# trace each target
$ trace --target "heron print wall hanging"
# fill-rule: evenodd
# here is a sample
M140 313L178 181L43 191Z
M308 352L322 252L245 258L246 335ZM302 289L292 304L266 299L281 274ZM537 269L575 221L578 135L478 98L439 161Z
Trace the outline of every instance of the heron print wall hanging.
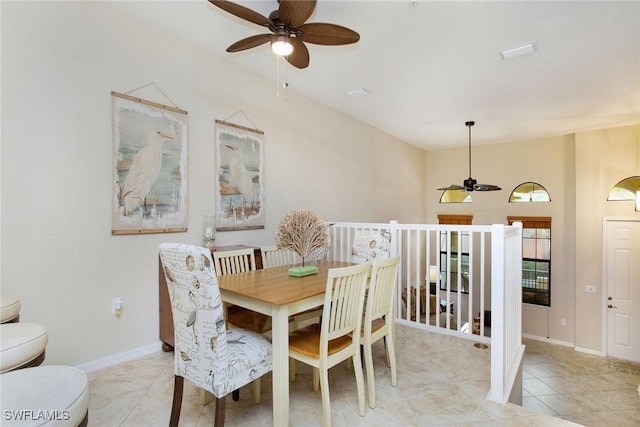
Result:
M264 205L263 169L264 165L264 132L216 119L215 125L216 165L216 230L221 231L263 229L265 224Z
M113 142L114 148L113 171L112 234L135 234L181 232L187 231L187 157L188 140L186 111L112 91L113 123Z

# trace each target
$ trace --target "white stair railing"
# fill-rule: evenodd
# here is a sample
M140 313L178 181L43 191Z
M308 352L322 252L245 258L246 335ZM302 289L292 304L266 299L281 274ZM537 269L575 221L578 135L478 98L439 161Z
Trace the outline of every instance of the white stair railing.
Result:
M492 290L492 323L501 335L491 340L491 388L488 395L488 399L502 403L507 403L519 374L525 347L522 343L522 237L522 223L518 222L512 226L494 225L492 233L493 248L500 246L500 250L492 250L492 274L502 286L495 286Z
M521 227L500 225L486 226L416 224L399 224L396 220L389 223L352 223L340 222L330 223L330 245L328 257L335 260L350 261L401 254L401 267L399 271L396 312L397 323L491 344L491 387L488 398L500 402L506 402L515 378L524 348L521 343L521 235ZM429 282L429 269L433 265L438 273L434 283ZM369 247L363 243L363 239L377 240Z

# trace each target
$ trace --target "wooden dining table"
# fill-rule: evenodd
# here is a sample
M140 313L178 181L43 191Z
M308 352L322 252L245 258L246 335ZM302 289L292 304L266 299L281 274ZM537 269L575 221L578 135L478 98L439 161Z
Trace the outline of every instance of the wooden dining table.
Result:
M289 421L289 316L323 305L329 269L349 266L354 264L347 262L322 260L304 265L316 265L319 270L317 274L301 277L288 276L288 271L291 266L269 268L228 275L218 276L218 282L222 300L272 317L272 333L273 367L272 375L273 391L273 426L288 426Z

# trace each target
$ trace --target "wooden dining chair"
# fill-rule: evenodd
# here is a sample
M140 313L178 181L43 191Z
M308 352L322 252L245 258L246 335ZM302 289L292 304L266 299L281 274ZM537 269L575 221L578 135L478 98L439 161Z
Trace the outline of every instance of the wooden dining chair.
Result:
M329 269L321 323L316 323L291 332L289 339L289 356L292 360L291 369L291 379L295 381L295 361L303 362L313 367L314 376L318 374L323 408L323 425L331 426L331 419L328 374L330 368L343 361L352 358L357 386L359 415L365 416L365 389L360 346L363 309L367 280L371 267L370 262L359 265Z
M269 268L282 266L293 265L301 261L300 257L293 251L286 249L278 249L276 245L269 245L260 247L263 266L263 268Z
M256 270L256 265L254 252L254 248L247 248L230 251L213 252L214 265L217 276L232 274ZM261 333L268 332L271 328L271 321L270 317L239 306L227 305L227 322L235 326Z
M278 249L276 245L261 246L261 255L263 263L263 268L270 268L284 266L292 266L301 262L301 257L293 251L286 249ZM322 313L322 308L307 310L290 317L290 331L297 329L302 322L306 323L315 319L319 319Z
M213 257L215 269L217 276L237 273L256 270L256 266L254 250L253 248L247 248L245 249L241 249L229 251L219 251L213 252Z
M205 248L177 243L162 243L159 249L170 298L174 325L175 346L173 402L169 426L177 426L181 412L184 378L215 396L215 426L224 426L226 395L253 381L256 403L260 400L260 377L272 370L272 347L268 340L260 334L239 328L226 329L222 301L210 251Z
M382 260L376 260L373 264L367 295L363 325L361 334L367 377L367 384L370 408L375 408L376 404L375 395L375 379L372 354L372 344L383 339L385 344L387 359L387 363L391 370L391 383L394 388L397 384L397 374L395 353L394 322L393 308L396 291L396 284L399 265L400 254L391 258Z

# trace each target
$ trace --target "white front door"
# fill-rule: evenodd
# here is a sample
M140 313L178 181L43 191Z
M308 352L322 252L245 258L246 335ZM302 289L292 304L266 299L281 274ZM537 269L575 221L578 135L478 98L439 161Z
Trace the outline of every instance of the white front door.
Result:
M607 333L607 355L618 358L640 362L640 221L625 221L607 220L605 230L605 285Z

